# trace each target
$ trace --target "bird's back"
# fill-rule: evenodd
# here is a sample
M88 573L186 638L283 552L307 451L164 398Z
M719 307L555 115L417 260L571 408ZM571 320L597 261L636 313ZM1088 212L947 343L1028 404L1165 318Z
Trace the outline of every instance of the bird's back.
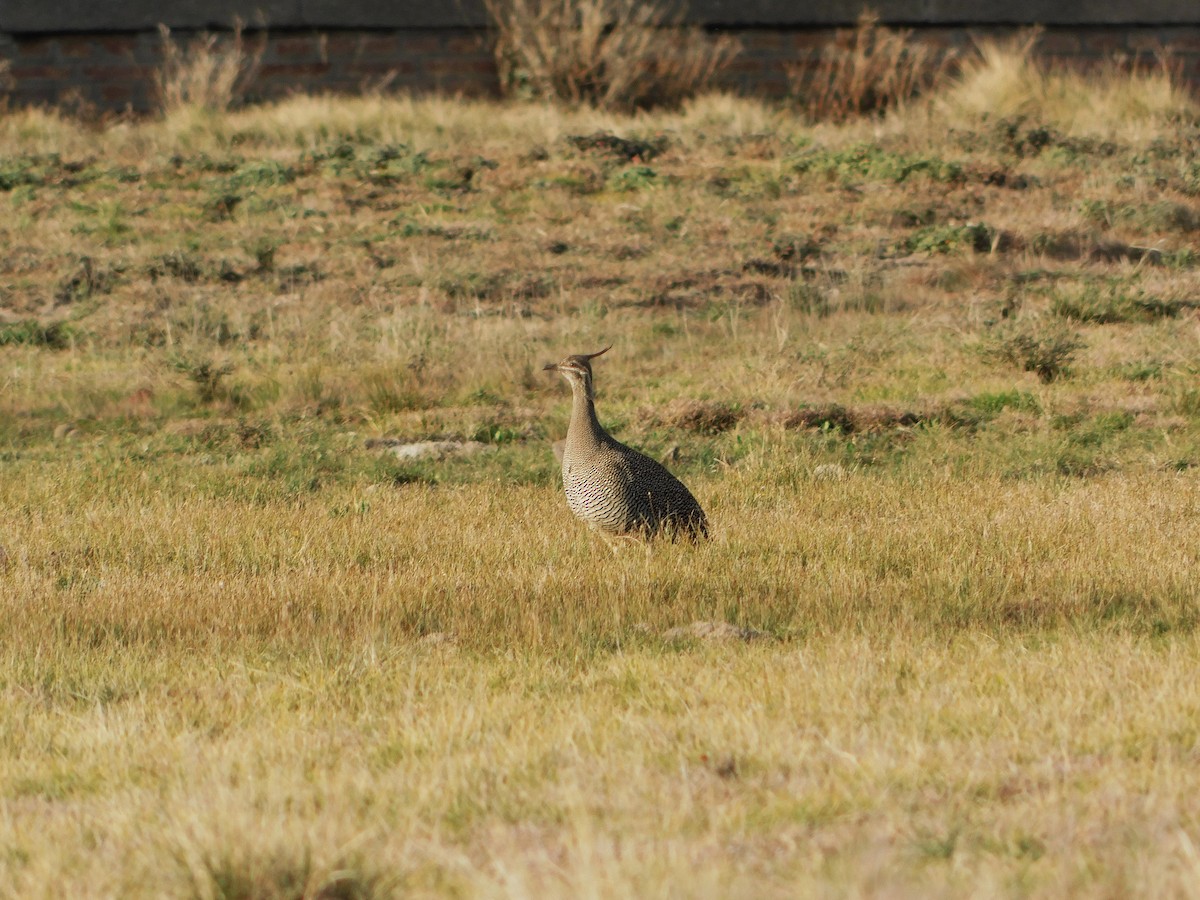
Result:
M614 534L638 533L653 534L664 531L698 537L707 536L707 523L703 510L688 489L657 461L621 443L604 433L595 441L572 440L569 434L563 456L563 483L569 506L575 514L595 527Z

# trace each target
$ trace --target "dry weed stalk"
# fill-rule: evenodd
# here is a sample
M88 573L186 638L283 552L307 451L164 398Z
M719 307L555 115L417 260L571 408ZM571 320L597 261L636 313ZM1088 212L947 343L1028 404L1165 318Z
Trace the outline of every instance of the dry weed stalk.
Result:
M729 36L710 40L699 28L684 28L682 8L629 0L483 0L496 29L495 53L505 94L541 99L558 99L573 105L591 105L602 108L621 109L673 106L703 89L736 55L741 46Z
M163 61L154 78L162 111L167 114L185 109L197 109L220 112L230 109L252 81L257 73L263 49L262 44L253 51L247 51L243 39L243 22L235 20L232 37L225 43L217 35L205 33L192 40L184 49L171 36L171 29L163 24L159 25L163 51Z
M910 41L912 30L894 30L880 25L877 14L864 11L853 30L840 30L815 67L794 66L789 69L790 91L804 102L811 117L819 120L844 121L860 115L886 112L933 86L944 76L954 59L953 53L939 54L928 46Z

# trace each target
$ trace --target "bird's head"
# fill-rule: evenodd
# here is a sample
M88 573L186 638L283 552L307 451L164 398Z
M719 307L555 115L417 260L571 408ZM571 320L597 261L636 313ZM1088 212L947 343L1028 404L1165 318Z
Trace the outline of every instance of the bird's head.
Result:
M602 350L591 354L571 355L556 363L551 363L544 366L544 371L558 371L574 389L576 385L580 385L585 391L588 397L593 397L591 360L603 354L611 349L611 345Z

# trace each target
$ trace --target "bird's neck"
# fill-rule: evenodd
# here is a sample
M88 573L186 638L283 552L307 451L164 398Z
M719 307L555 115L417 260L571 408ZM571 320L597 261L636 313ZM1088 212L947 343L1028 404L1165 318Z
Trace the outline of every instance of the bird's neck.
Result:
M573 398L572 413L568 431L567 440L572 443L598 443L605 434L597 419L592 394L583 383L574 383L572 387Z

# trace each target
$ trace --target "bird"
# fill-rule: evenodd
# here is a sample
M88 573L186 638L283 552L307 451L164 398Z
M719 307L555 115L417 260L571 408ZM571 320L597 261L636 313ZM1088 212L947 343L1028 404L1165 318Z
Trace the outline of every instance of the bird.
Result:
M558 371L572 389L572 412L562 455L562 478L568 506L573 513L605 537L685 537L697 541L708 537L708 522L705 513L687 487L658 462L616 440L600 424L595 413L592 360L611 350L611 345L596 353L572 355L543 367L543 371Z

